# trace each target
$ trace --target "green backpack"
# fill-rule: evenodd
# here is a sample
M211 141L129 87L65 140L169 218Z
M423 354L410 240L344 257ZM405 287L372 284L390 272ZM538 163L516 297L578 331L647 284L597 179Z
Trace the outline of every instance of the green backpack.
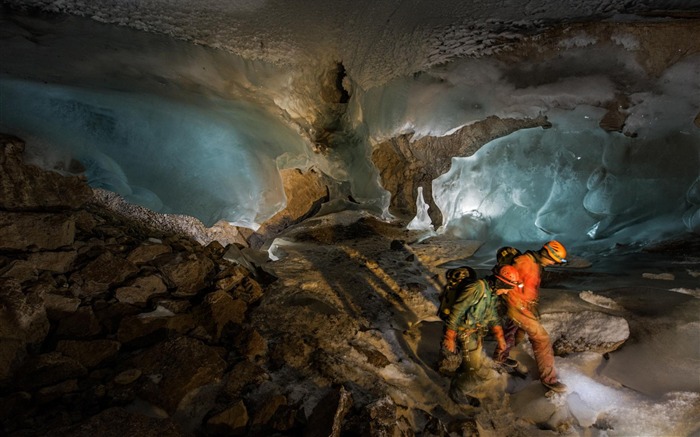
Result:
M456 268L447 270L446 275L446 284L439 297L439 303L438 316L443 320L447 319L450 313L450 311L457 297L461 285L477 281L477 274L475 270L468 266L463 266Z

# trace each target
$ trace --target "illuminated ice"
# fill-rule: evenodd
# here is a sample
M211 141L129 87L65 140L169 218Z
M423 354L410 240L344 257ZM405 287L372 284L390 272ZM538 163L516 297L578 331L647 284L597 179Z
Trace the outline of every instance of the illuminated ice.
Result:
M470 158L453 158L451 170L433 181L434 200L443 214L442 231L471 238L481 238L515 242L536 242L556 237L572 244L614 237L616 242L638 241L681 232L696 225L696 208L686 206L686 198L691 204L695 195L692 187L698 175L700 144L699 135L670 134L665 138L643 139L605 132L596 125L602 114L599 109L580 107L572 111L552 111L549 116L554 128L545 130L537 128L520 131L488 143Z
M434 229L432 222L428 213L429 206L425 202L423 195L423 187L418 187L417 192L417 198L416 203L417 213L416 215L407 226L407 229L412 230L428 230L432 231Z
M248 103L202 98L185 101L144 94L85 89L5 79L1 80L3 124L12 126L14 132L43 140L62 150L65 155L82 163L89 183L93 186L114 191L128 200L159 212L191 215L210 225L221 219L252 228L277 212L286 202L276 163L278 157L292 155L302 162L308 159L308 148L299 135L272 116Z

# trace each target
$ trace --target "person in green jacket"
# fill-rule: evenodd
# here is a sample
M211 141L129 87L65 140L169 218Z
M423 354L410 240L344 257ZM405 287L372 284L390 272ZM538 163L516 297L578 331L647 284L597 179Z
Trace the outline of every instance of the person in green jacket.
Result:
M480 280L464 282L458 285L454 299L445 312L445 326L442 347L452 353L457 353L457 342L461 350L462 363L450 387L450 396L455 402L477 404L475 397L468 395L470 391L481 382L489 378L491 372L490 368L483 366L482 339L490 327L500 348L505 346L505 342L501 320L498 309L499 301L498 296L507 293L514 288L523 287L515 267L506 265L501 267L492 275Z

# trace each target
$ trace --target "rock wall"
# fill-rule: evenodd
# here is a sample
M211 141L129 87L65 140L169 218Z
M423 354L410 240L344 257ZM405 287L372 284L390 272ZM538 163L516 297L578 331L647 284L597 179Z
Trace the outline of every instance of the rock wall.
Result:
M261 271L249 270L235 258L240 255L239 245L225 247L215 241L204 247L187 236L160 233L104 208L92 198L92 190L79 177L65 177L22 164L23 141L3 134L0 138L0 350L0 427L3 435L108 435L171 436L207 432L215 436L248 430L258 410L242 401L244 389L266 378L267 373L257 360L266 354L266 341L247 321L247 312L262 296ZM272 415L256 419L255 427L268 430Z
M403 135L375 145L372 155L372 159L380 174L382 186L391 193L390 211L396 215L411 218L416 214L416 204L417 188L422 186L424 199L430 208L428 212L434 224L438 226L442 223L442 216L432 197L432 180L449 170L452 157L464 157L473 155L480 147L492 140L521 129L536 127L545 128L551 126L544 116L533 119L501 119L497 117L490 117L484 120L465 127L453 134L445 137L425 137L413 142L411 140L412 135Z

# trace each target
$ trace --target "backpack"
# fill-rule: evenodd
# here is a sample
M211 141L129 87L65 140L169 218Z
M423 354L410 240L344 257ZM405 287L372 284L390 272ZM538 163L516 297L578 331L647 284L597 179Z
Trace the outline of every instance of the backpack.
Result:
M521 252L517 249L513 247L508 246L504 246L497 250L496 255L496 268L505 265L512 265L513 259L517 256L521 255Z
M438 315L442 320L446 320L457 297L460 287L465 284L477 281L477 274L475 270L468 266L464 266L447 270L446 275L446 284L439 297L439 304Z

